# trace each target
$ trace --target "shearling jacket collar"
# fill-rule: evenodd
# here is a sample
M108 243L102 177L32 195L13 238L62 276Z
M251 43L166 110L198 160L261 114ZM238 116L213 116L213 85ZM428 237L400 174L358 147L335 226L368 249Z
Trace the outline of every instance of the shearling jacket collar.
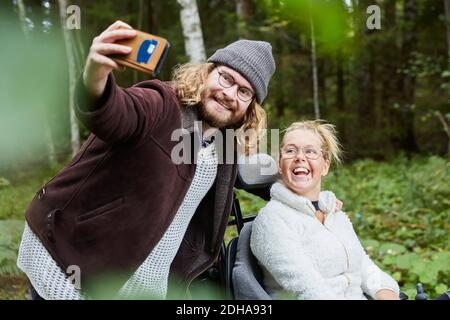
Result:
M316 211L311 201L307 198L294 193L289 189L280 181L277 181L271 188L271 198L277 200L301 213L309 215L314 217ZM322 212L327 215L335 212L336 208L336 196L330 191L322 191L319 196L319 207Z

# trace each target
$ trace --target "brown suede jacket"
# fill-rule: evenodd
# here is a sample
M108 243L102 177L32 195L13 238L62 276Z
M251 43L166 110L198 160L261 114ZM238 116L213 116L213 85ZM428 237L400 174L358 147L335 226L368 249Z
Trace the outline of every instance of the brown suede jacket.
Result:
M195 172L195 164L174 164L171 160L171 149L180 141L171 141L171 134L175 129L184 128L192 134L194 121L198 120L195 109L180 105L173 89L170 85L157 80L145 81L127 89L120 88L110 75L104 94L94 107L89 108L82 82L78 82L76 113L79 119L92 133L77 154L67 166L39 190L27 209L26 216L28 224L60 267L65 271L71 265L80 266L82 290L88 292L92 283L99 286L98 276L113 274L118 277L113 285L108 284L109 289L118 290L123 284L144 261L169 227L189 187ZM213 264L219 253L231 209L237 164L219 164L215 183L200 204L188 228L178 252L171 266L171 274L176 275L178 292L181 284L183 295L191 281Z

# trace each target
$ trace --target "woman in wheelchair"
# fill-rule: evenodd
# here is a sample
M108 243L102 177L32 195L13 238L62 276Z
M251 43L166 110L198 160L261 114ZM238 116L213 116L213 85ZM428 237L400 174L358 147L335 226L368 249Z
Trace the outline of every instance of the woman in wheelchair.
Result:
M399 287L395 280L377 267L365 252L354 230L351 222L345 213L336 209L336 197L331 191L321 192L321 180L328 172L331 162L340 162L341 152L334 126L318 121L294 122L286 131L282 142L279 163L280 180L271 187L271 200L260 211L253 223L250 244L251 249L263 271L263 284L269 295L275 299L285 299L289 298L300 299L399 299Z

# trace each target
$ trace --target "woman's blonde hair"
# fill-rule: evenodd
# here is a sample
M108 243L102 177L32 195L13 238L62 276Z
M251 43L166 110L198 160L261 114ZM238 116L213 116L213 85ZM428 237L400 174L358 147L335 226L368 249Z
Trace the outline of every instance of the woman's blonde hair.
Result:
M289 132L300 129L309 130L313 132L319 136L322 144L323 155L325 159L330 161L330 165L334 161L340 163L342 159L342 148L337 138L337 131L335 126L331 124L327 123L323 120L310 120L297 122L292 123L285 131L284 129L284 133L282 147L284 143L284 139Z
M196 64L190 63L180 65L176 66L172 74L172 84L175 90L177 96L181 104L185 106L197 106L201 101L207 85L207 80L208 76L216 66L214 63L200 63ZM263 135L267 125L267 120L266 113L254 98L249 106L242 122L237 129L237 140L247 155L255 151Z

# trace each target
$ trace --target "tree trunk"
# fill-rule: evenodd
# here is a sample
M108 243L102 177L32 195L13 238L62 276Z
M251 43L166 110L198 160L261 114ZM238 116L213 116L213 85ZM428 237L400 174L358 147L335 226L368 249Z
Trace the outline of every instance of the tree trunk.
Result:
M366 22L367 16L366 9L371 4L369 0L361 0L357 2L352 0L352 13L354 33L354 50L352 51L354 63L352 77L352 90L350 108L357 117L353 126L356 131L363 134L369 128L376 130L374 126L375 116L375 89L374 80L376 71L374 57L376 54L373 33L377 31L367 29ZM349 149L356 151L352 156L359 157L376 156L377 144L376 136L371 134L365 135L363 139L354 134L348 136L351 146Z
M281 37L276 37L272 43L280 50L279 59L277 62L277 66L278 74L277 78L272 80L274 85L276 89L272 92L271 96L273 100L273 104L276 109L276 119L282 119L285 113L285 92L284 88L285 82L284 84L286 65L285 60L289 53Z
M381 72L381 97L379 121L379 128L385 131L384 135L389 138L385 140L384 148L389 152L393 147L392 142L398 138L397 127L402 124L396 124L395 117L394 106L398 101L399 95L397 85L399 77L397 69L400 64L399 57L399 49L397 45L397 34L396 30L397 22L397 0L385 1L383 10L384 14L383 20L383 29L384 35L379 46L379 55L382 59Z
M449 61L450 59L450 0L444 0L445 10L446 24L447 36L448 55Z
M238 22L237 30L238 28L238 34L240 38L249 38L251 33L249 30L248 25L249 20L252 15L254 8L254 4L252 0L236 0L236 11Z
M319 59L317 59L318 85L318 92L320 92L320 96L319 105L321 106L323 112L321 112L322 116L322 117L326 116L324 111L323 110L326 110L327 102L327 97L326 76L327 68L326 70L327 63L326 59L317 58Z
M28 29L26 23L26 13L25 6L23 0L17 0L17 4L19 16L19 19L21 23L21 28L26 37L27 35L28 37Z
M337 108L340 112L345 110L345 83L343 65L343 58L342 49L339 49L337 53L336 70L336 79L337 85L336 98L336 102Z
M311 11L311 9L309 15L310 21L311 43L311 53L312 67L313 89L314 110L315 116L316 119L320 119L319 95L318 88L317 62L316 51L316 43L314 27L314 23Z
M403 130L401 143L401 147L408 152L417 152L418 148L414 134L414 115L413 108L415 96L415 85L416 79L414 74L403 74L400 85L401 87L400 120L400 124ZM404 0L404 10L403 14L404 18L404 25L402 35L401 60L403 63L402 69L406 69L409 67L412 54L417 48L417 0Z
M147 6L146 10L148 11L147 16L148 16L147 20L148 22L149 32L153 34L159 34L160 26L160 25L159 21L164 19L165 18L161 15L163 14L163 10L161 7L161 2L159 1L152 1L150 2L146 1Z
M450 124L448 120L444 117L440 111L436 111L435 114L435 115L441 123L444 131L446 133L448 141L447 142L447 155L449 163L450 161Z
M147 17L148 13L148 1L143 0L139 0L138 5L138 16L137 29L143 31L145 17ZM139 74L138 70L133 70L133 82L136 83L140 81Z
M71 134L71 145L72 157L79 151L80 146L79 127L74 111L75 88L78 74L77 70L76 55L73 53L76 51L73 40L69 31L66 26L66 18L67 0L58 0L60 12L61 25L63 33L67 57L68 61L69 71L69 110L70 114Z
M185 47L186 53L189 58L189 62L193 63L197 63L205 61L206 57L200 19L197 4L195 0L177 0L181 7L180 14L180 18L184 37L185 41Z

